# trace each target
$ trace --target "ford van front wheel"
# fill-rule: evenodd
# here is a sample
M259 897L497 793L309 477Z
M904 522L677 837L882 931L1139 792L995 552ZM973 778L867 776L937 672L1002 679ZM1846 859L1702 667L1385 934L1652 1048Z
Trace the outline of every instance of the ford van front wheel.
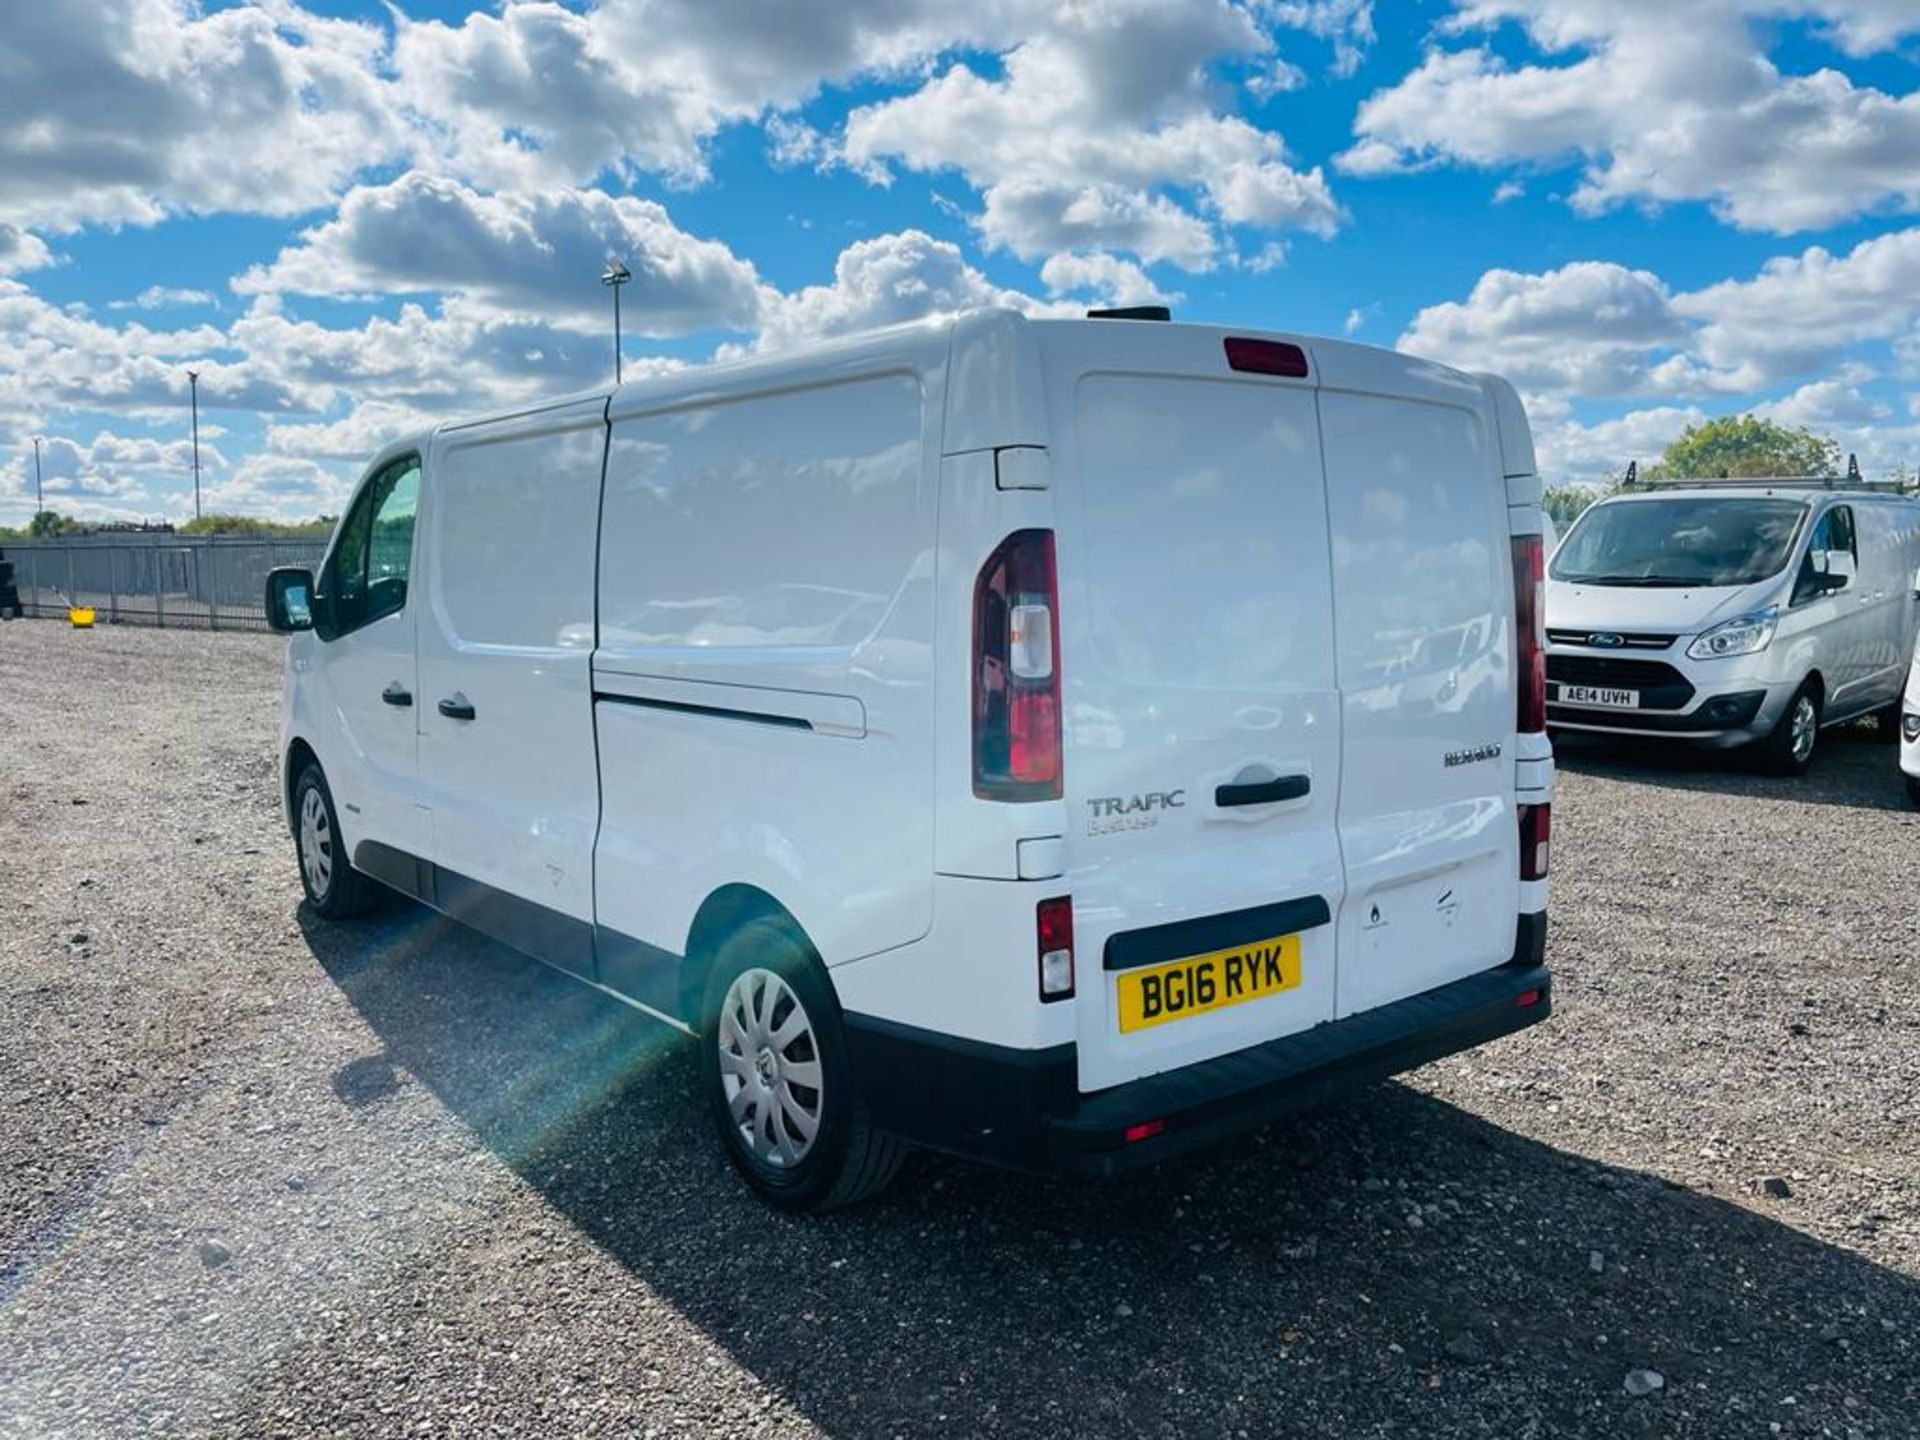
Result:
M1810 768L1817 748L1822 716L1820 692L1812 679L1808 679L1796 692L1770 734L1760 744L1760 760L1764 769L1775 775L1796 776L1803 774Z
M901 1142L874 1127L853 1081L836 998L817 956L783 924L762 918L742 927L722 947L709 977L700 1078L724 1149L739 1175L767 1202L790 1211L824 1211L853 1203L882 1189L897 1171L904 1155Z
M303 889L314 911L328 920L348 919L368 912L378 902L381 892L376 882L352 868L341 839L336 812L322 772L317 764L308 764L297 780L293 797L294 833Z

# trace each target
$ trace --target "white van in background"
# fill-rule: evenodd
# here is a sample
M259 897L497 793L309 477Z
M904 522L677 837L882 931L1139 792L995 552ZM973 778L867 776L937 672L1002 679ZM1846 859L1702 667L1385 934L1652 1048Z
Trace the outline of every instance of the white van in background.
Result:
M1920 640L1917 640L1906 683L1900 717L1900 764L1909 797L1916 806L1920 806Z
M274 628L290 630L283 750L286 800L309 899L327 917L363 908L378 882L416 897L699 1038L705 1092L732 1163L768 1200L797 1210L846 1203L887 1180L906 1141L1047 1172L1102 1173L1175 1155L1333 1093L1538 1022L1551 1008L1544 949L1552 759L1544 734L1539 486L1525 414L1506 383L1351 344L1122 318L1038 322L980 311L438 429L389 448L369 468L318 573L276 571L267 592Z
M1617 495L1586 509L1551 558L1547 591L1549 722L1558 729L1679 738L1714 747L1756 744L1762 764L1779 774L1800 774L1812 763L1820 728L1874 713L1892 725L1920 617L1914 595L1920 564L1920 500L1838 480L1673 482Z

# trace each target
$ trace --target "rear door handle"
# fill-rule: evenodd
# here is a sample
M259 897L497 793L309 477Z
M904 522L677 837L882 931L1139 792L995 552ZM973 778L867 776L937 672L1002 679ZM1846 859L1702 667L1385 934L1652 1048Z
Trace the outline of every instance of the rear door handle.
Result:
M1310 793L1310 776L1298 774L1261 782L1221 784L1215 790L1215 802L1218 807L1225 808L1276 803L1303 798Z
M389 705L409 708L412 704L412 694L397 682L392 682L384 689L381 695L383 702Z
M472 721L476 714L474 706L462 693L456 691L453 696L441 699L437 706L439 713L447 718L464 721Z

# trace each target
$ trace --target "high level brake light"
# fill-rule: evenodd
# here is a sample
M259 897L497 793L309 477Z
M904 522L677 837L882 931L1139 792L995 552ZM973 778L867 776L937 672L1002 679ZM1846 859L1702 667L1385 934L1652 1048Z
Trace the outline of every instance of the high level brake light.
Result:
M986 562L977 579L974 608L973 729L973 789L980 798L1019 802L1056 799L1062 795L1061 722L1056 575L1053 532L1034 528L1010 534Z
M1543 732L1546 727L1546 674L1544 609L1544 546L1540 534L1512 536L1512 556L1515 591L1516 651L1517 731L1522 734Z

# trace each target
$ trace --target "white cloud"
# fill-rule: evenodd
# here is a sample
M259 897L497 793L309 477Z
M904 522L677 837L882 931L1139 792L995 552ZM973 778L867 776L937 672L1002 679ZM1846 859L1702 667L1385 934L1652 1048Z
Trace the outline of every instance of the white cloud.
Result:
M339 470L307 458L259 453L241 462L230 475L203 487L203 510L214 513L232 513L288 520L300 520L339 512L350 492L351 480ZM186 509L177 496L174 502L176 512Z
M1630 461L1648 462L1656 457L1689 426L1702 423L1710 417L1702 408L1690 407L1649 407L1587 426L1552 412L1551 407L1530 407L1536 452L1541 471L1553 484L1565 479L1604 479L1621 477Z
M16 61L0 91L0 205L14 223L61 230L89 223L148 222L179 212L240 211L289 215L324 203L357 172L399 155L404 135L378 72L385 37L376 26L320 19L285 1L205 12L184 0L93 0L87 4L29 3L8 6L6 47Z
M103 430L84 443L58 434L42 438L41 471L44 490L49 506L71 512L73 503L90 500L102 504L147 498L153 484L191 474L192 445L187 438L163 441L150 436L128 436ZM14 483L7 488L30 498L33 492L33 459L29 453L10 456L3 474ZM203 473L226 467L224 454L204 436L200 448Z
M1843 433L1858 427L1874 425L1887 419L1894 413L1891 406L1860 391L1859 383L1871 375L1847 375L1805 384L1783 398L1754 407L1756 412L1785 424L1806 427L1818 431Z
M196 307L219 308L219 302L216 296L204 290L150 285L132 300L109 301L108 310L138 309L145 311L178 307Z
M1627 203L1708 202L1721 217L1741 227L1786 232L1836 224L1863 213L1920 208L1920 91L1897 95L1859 85L1833 69L1783 75L1761 49L1756 24L1762 16L1825 18L1844 42L1865 50L1920 30L1920 7L1834 0L1690 0L1681 24L1667 0L1623 0L1601 7L1579 0L1460 0L1454 31L1517 20L1544 52L1579 52L1568 62L1510 65L1488 48L1431 51L1408 77L1364 102L1355 120L1355 144L1339 162L1352 173L1368 175L1447 162L1481 166L1556 165L1577 157L1584 169L1572 203L1590 213Z
M1334 47L1333 73L1343 77L1356 71L1376 37L1373 19L1374 0L1269 0L1263 8L1280 25L1304 30L1332 43Z
M1804 374L1860 342L1898 339L1920 321L1920 227L1866 240L1842 256L1814 246L1798 256L1773 258L1752 280L1720 282L1679 299L1675 307L1700 324L1698 350L1702 369L1726 388L1756 389Z
M834 5L768 4L761 0L606 0L583 13L546 0L509 0L496 14L472 13L457 25L400 20L393 55L402 95L430 127L436 154L489 185L524 189L587 181L608 168L655 170L688 182L705 176L705 145L724 125L801 105L824 84L867 73L901 73L952 47L1003 45L1051 7L1040 0L842 0Z
M1028 259L1080 247L1130 251L1146 261L1167 261L1192 271L1210 268L1220 251L1217 225L1301 229L1327 236L1339 226L1342 214L1320 170L1295 171L1280 136L1214 110L1210 67L1219 60L1268 56L1272 42L1246 12L1219 0L1160 5L1153 0L1100 0L1066 8L1002 57L1002 74L992 78L963 63L953 66L907 95L858 108L847 117L838 155L869 173L892 164L924 172L957 170L982 193L981 234L987 243ZM1174 191L1193 191L1192 207Z
M387 444L406 435L429 428L436 418L404 404L378 400L368 400L353 404L347 413L335 419L306 423L276 423L266 426L265 445L268 452L293 458L362 462Z
M465 297L498 312L607 324L610 307L599 278L609 258L621 258L633 274L622 295L623 323L631 335L673 335L714 327L750 329L759 306L759 283L753 266L720 244L682 232L658 203L592 189L488 196L452 180L411 172L383 186L356 188L345 197L335 217L307 231L271 263L249 271L234 283L240 293L292 292L333 296L373 293L441 292Z
M53 257L44 242L31 233L8 224L0 224L0 276L41 268L51 264Z
M1818 247L1768 261L1755 275L1674 294L1652 273L1588 260L1539 274L1489 270L1465 299L1422 309L1399 342L1402 348L1461 366L1504 373L1526 393L1540 446L1563 469L1577 468L1603 454L1654 454L1689 419L1705 418L1697 408L1657 407L1627 416L1639 428L1629 434L1622 420L1584 428L1569 417L1571 402L1605 396L1718 397L1717 408L1792 384L1791 393L1751 406L1761 414L1835 434L1880 463L1893 464L1898 446L1920 444L1920 435L1887 425L1894 408L1873 386L1872 347L1883 344L1897 365L1920 360L1920 227L1876 237L1839 256Z
M187 365L200 372L200 402L203 410L226 408L280 412L302 409L303 398L246 360L220 358L234 352L228 333L207 324L172 331L136 323L116 327L47 302L19 281L0 279L0 415L30 416L63 408L130 411L184 409L188 402Z
M1651 272L1585 260L1539 275L1500 269L1485 272L1465 302L1447 302L1421 310L1399 342L1400 348L1462 367L1499 372L1523 390L1594 395L1632 394L1646 388L1650 354L1684 346L1690 333L1663 281Z
M1183 298L1180 294L1162 291L1138 265L1104 252L1065 252L1052 256L1041 267L1041 279L1051 295L1059 295L1077 292L1090 292L1115 305L1176 304Z
M770 295L759 340L762 348L782 348L811 340L973 307L1001 304L1035 313L1076 314L1082 307L1071 304L1042 305L1024 294L997 286L966 262L958 247L914 229L851 244L838 256L831 284L806 287L789 295Z

